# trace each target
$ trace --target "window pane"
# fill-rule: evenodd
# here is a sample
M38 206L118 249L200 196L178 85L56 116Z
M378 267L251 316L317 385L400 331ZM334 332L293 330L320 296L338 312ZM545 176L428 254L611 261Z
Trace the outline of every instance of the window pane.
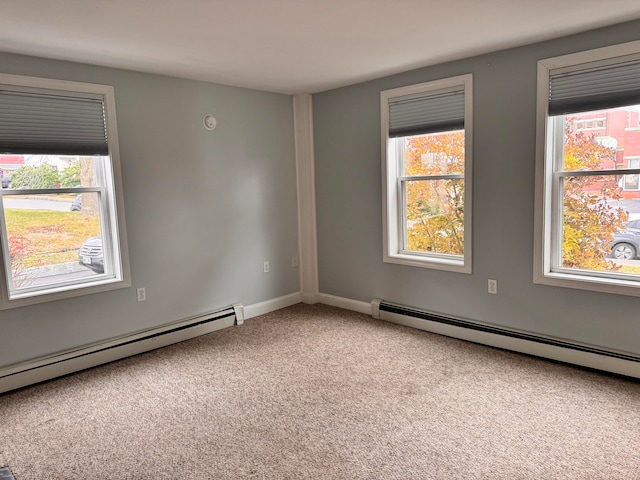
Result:
M9 251L11 275L10 290L69 282L93 276L103 271L103 261L101 235L101 225L98 204L99 193L94 192L79 195L57 194L23 195L7 195L2 197L6 226ZM89 252L80 252L84 242L93 238L94 249Z
M464 251L464 182L461 178L450 180L429 180L409 181L405 182L405 198L406 202L405 221L407 236L405 248L409 251L462 255Z
M465 136L464 131L449 132L405 137L404 176L421 176L451 174L464 174L464 146Z
M577 177L570 176L563 179L562 184L564 192L561 264L562 268L569 268L602 272L640 274L640 262L637 258L640 253L640 232L637 219L640 215L640 200L622 198L619 183L614 175L607 176Z
M10 176L12 189L41 189L83 187L91 187L96 186L100 183L96 170L106 157L53 156L49 155L12 155L14 162L11 166Z
M640 155L640 130L637 130L640 106L631 106L619 108L587 112L583 112L557 117L563 121L564 137L564 156L563 169L568 171L583 170L589 171L622 168L638 168L629 164L629 154ZM629 178L631 184L638 179ZM588 119L598 117L598 121ZM629 188L637 190L637 186Z
M640 237L628 222L640 218L640 191L638 174L620 175L570 176L559 179L563 198L560 267L598 272L640 274L640 260L636 259L640 251ZM637 127L640 110L640 105L589 112L576 113L557 118L563 123L563 169L573 171L596 171L608 169L638 168L638 156L640 152L640 131ZM594 128L602 124L602 129L593 132L580 131L580 127Z

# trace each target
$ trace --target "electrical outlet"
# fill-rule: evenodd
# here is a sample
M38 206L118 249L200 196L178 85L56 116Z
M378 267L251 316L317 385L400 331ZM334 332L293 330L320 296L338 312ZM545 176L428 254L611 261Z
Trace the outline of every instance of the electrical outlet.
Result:
M497 294L498 284L497 280L493 279L488 279L488 293L491 294Z
M270 271L270 266L268 261L265 261L263 265L263 272L265 273L269 273Z
M143 286L142 288L137 288L136 292L137 294L137 301L140 302L145 301L146 299L146 290Z
M297 255L293 255L292 257L292 261L291 263L292 267L298 267L299 265L299 260Z

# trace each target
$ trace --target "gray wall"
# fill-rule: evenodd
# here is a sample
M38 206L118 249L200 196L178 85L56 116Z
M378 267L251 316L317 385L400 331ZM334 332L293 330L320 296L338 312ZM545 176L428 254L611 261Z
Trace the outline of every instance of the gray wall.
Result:
M640 21L570 37L431 67L314 95L314 116L320 292L367 302L376 297L447 314L640 354L640 298L537 285L532 283L534 207L536 61L545 58L640 39ZM474 74L474 164L473 275L468 275L414 267L382 263L382 220L379 91L457 75ZM487 295L487 278L498 279L499 295Z
M291 256L297 253L297 217L292 98L288 96L139 73L0 53L0 72L113 85L115 92L132 284L130 288L0 312L0 367L192 316L238 302L249 305L299 291L298 269L291 268ZM218 120L216 131L208 132L200 123L204 113L212 113ZM137 304L135 288L145 286L148 300ZM262 273L264 260L270 260L271 273Z

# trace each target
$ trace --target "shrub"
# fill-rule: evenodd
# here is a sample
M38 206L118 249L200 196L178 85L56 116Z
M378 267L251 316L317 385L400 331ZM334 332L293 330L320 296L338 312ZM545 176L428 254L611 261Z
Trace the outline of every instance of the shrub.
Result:
M58 170L55 166L44 164L36 167L32 166L24 166L15 171L12 176L12 188L31 188L35 189L54 188L60 183L60 178Z

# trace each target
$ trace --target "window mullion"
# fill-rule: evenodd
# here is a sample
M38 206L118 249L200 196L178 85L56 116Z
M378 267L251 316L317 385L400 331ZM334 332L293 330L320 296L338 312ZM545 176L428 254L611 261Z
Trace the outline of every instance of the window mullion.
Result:
M441 175L434 175L418 176L420 175L412 176L406 176L398 177L402 180L408 181L433 180L441 180L460 179L464 179L466 175L462 174L443 174Z
M1 231L0 245L2 249L1 262L3 268L1 273L3 278L0 281L0 291L3 300L9 297L10 285L12 280L11 263L8 237L6 229L6 223L4 209L2 206L2 202L0 200L0 233Z
M551 121L550 130L552 137L552 203L551 207L553 213L551 219L551 259L550 266L552 271L560 268L562 261L563 228L564 224L563 218L564 212L564 190L561 175L564 165L564 121L563 117L556 117Z
M399 204L398 229L399 235L399 242L400 250L403 251L407 250L408 243L407 236L407 221L406 223L407 214L406 181L405 180L399 179L399 195L400 199Z
M396 223L398 247L399 250L406 250L407 237L405 217L406 217L406 183L403 179L405 178L405 161L404 163L406 142L404 138L398 138L394 140L396 149L395 150L396 157L395 159L397 175L397 202Z
M636 174L640 173L640 168L626 168L622 169L614 169L592 170L584 171L586 170L563 170L558 172L559 176L564 177L579 177L596 176L619 175L632 174Z
M7 195L5 196L14 195L47 195L70 194L77 194L95 192L104 192L104 186L95 186L93 187L72 187L48 189L8 189L0 190L0 196Z

